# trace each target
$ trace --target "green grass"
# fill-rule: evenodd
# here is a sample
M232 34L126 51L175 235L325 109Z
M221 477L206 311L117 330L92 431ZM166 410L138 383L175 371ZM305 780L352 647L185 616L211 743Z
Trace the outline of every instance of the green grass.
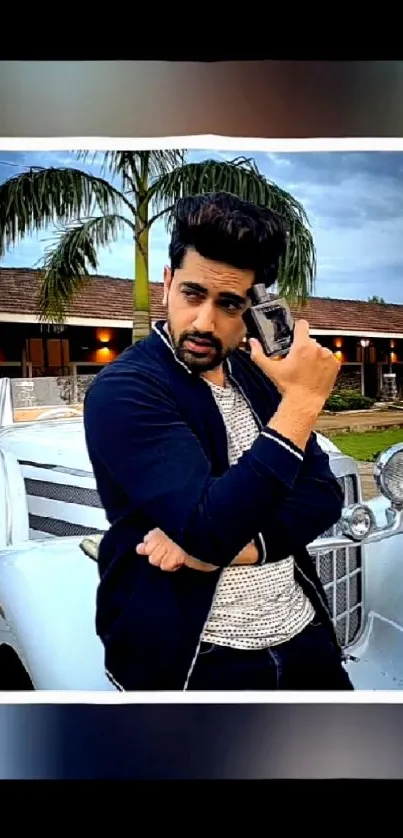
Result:
M403 428L363 432L350 432L342 434L333 434L328 436L343 453L354 458L359 461L366 461L373 462L378 453L399 442L403 442Z

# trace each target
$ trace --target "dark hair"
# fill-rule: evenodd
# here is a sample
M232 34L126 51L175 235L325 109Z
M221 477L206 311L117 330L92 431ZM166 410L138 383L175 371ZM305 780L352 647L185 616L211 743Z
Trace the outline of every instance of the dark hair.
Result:
M169 250L172 273L181 266L188 248L194 249L202 256L213 261L222 262L240 269L254 270L256 282L262 282L268 287L276 281L280 260L285 257L287 245L287 229L283 218L273 210L244 200L232 194L224 192L215 192L182 198L177 201L174 212L174 225Z

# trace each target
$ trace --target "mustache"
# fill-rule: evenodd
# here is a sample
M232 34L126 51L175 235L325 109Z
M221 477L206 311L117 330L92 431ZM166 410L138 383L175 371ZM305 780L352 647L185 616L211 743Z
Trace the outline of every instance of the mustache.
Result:
M189 332L183 334L180 339L180 345L182 345L187 341L191 341L200 342L204 344L209 344L213 348L221 351L221 341L215 337L210 333Z

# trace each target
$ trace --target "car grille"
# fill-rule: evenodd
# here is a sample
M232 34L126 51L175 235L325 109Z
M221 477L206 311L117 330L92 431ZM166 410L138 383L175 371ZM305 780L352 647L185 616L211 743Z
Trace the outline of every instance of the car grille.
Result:
M30 537L35 539L50 536L82 536L104 532L107 527L101 503L92 476L87 473L73 473L72 468L63 476L63 469L19 460L24 478L28 507ZM80 480L87 485L78 485Z
M351 547L327 551L314 557L317 571L325 590L333 622L340 645L344 648L354 641L361 629L362 609L362 552L360 547L353 544ZM358 490L357 477L353 475L348 475L337 479L344 492L344 506L358 502ZM329 530L323 533L323 537L340 536L340 528L337 524Z

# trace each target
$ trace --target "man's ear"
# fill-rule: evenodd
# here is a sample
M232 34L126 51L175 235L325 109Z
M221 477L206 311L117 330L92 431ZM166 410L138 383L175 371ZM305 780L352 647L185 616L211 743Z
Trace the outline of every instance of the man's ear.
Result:
M164 266L164 275L163 279L164 283L164 289L163 300L162 302L164 306L167 306L168 294L172 281L172 274L171 270L168 266Z

